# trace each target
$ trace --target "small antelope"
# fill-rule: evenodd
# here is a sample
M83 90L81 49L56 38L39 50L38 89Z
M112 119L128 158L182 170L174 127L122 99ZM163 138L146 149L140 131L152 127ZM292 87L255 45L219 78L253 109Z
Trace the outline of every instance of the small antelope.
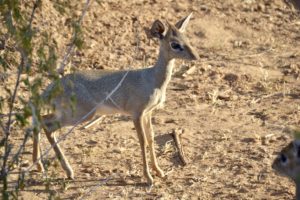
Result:
M291 142L285 147L283 148L277 157L274 161L272 165L272 168L281 175L290 178L295 182L296 188L296 200L300 200L300 141L298 140L294 140L296 141Z
M134 125L137 133L141 148L142 154L144 174L149 185L153 185L153 179L149 171L148 160L146 154L146 149L148 144L150 151L150 156L152 167L159 177L164 177L164 173L158 165L155 153L154 143L154 135L151 120L152 111L165 101L166 89L171 77L175 59L195 60L199 58L197 53L192 47L185 36L184 32L192 14L190 14L173 25L169 24L165 25L159 20L155 20L149 32L151 36L159 39L160 43L160 49L157 61L152 67L142 69L110 72L104 71L88 71L72 73L61 78L61 83L63 91L50 100L50 104L54 106L55 110L52 114L49 114L42 117L42 122L47 138L53 147L56 154L60 162L68 177L72 179L75 177L72 169L56 141L54 131L62 127L76 124L84 116L96 107L97 109L88 116L84 121L90 120L96 114L109 114L120 113L132 116ZM33 153L33 162L37 163L38 171L44 171L43 166L39 159L40 155L39 148L39 133L36 133L34 138ZM43 94L43 98L48 99L50 92L56 83L51 83ZM122 83L109 99L106 99L107 95L119 84L122 78L124 78ZM71 97L75 97L76 101L75 105L75 109L71 109ZM98 103L103 101L103 104Z

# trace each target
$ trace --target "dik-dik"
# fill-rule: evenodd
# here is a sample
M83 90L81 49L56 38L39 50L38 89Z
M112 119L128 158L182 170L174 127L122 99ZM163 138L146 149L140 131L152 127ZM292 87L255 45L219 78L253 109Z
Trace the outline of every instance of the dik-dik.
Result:
M88 113L96 107L96 108L84 121L90 120L96 114L110 114L121 113L131 116L137 133L141 148L144 172L148 184L152 185L153 179L149 171L148 160L146 153L147 144L149 146L150 152L151 165L153 169L159 177L164 177L164 173L157 162L154 145L154 134L151 121L152 111L161 105L165 100L167 86L171 78L175 59L195 60L198 59L198 55L188 41L184 33L187 25L192 15L191 14L172 25L168 23L166 25L159 20L155 20L149 32L152 37L159 39L160 43L159 54L155 64L148 68L133 70L109 72L103 71L86 71L69 74L60 79L63 91L50 100L50 104L54 106L54 113L42 116L42 122L47 138L53 147L56 154L60 162L68 177L72 179L75 177L72 169L56 141L56 139L54 131L62 127L76 124L79 121ZM34 138L33 153L33 162L37 163L39 172L44 170L43 166L40 160L39 143L39 134L35 134ZM51 83L43 94L43 98L47 99L56 83ZM124 76L122 83L109 99L106 100L107 95L117 86ZM74 107L72 110L71 96L76 99Z
M294 181L294 182L296 186L296 200L300 200L300 140L296 140L291 142L281 150L279 154L272 164L272 168L277 172L282 175L287 177Z

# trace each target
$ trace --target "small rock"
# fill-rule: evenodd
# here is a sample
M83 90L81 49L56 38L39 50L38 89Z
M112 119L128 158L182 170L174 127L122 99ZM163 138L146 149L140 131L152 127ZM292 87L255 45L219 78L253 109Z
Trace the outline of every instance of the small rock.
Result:
M90 145L94 145L98 143L98 141L90 139L90 140L86 142L86 143Z
M248 193L249 191L245 188L240 188L238 191L238 193Z
M238 75L232 73L228 73L222 78L225 80L229 82L230 83L236 82L238 79Z
M187 76L195 73L197 69L194 65L193 67L189 68L183 75L183 77L187 77Z
M256 139L254 138L245 138L241 140L242 142L249 143L256 143Z
M239 41L237 40L233 42L233 47L236 48L241 47L243 45L243 41Z
M234 101L238 100L238 96L237 95L233 95L232 98L233 102Z
M122 153L122 149L120 148L116 148L111 151L114 153L121 154Z
M167 119L163 122L166 123L174 123L177 122L173 119Z

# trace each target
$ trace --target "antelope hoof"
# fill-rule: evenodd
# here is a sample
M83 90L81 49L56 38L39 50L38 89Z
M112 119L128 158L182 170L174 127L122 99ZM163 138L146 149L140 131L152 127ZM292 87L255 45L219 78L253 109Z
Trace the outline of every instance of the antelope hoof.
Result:
M157 171L157 176L161 178L164 178L165 176L164 172L161 170L157 170L156 173Z
M150 187L152 187L153 183L153 179L151 175L146 176L147 178L147 185Z
M68 179L73 180L74 180L74 175L73 171L69 171L71 172L67 172L67 175Z
M42 163L38 163L40 164L37 164L37 171L40 172L44 172L45 171Z

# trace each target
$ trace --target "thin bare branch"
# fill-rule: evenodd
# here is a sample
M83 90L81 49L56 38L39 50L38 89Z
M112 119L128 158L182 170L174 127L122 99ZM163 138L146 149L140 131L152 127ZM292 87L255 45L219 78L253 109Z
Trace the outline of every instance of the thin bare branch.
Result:
M26 133L24 137L23 142L20 146L17 152L14 156L12 160L11 166L13 166L14 163L17 162L19 157L22 152L29 137L36 128L38 132L40 128L40 124L37 115L35 106L31 103L33 102L29 102L29 105L31 109L32 115L32 124L31 128L28 128L26 129ZM8 173L10 170L11 169L8 169Z
M28 140L30 135L32 134L32 129L28 128L27 130L26 128L26 133L23 140L21 141L23 141L18 150L16 154L13 156L12 161L10 164L11 167L14 166L14 165L18 160L20 156L23 151ZM9 173L11 170L9 167L7 171Z
M72 37L72 41L71 44L66 51L66 52L61 63L60 64L58 69L57 70L58 73L62 75L63 75L65 66L66 66L68 58L70 57L72 53L75 48L76 33L75 30ZM90 0L86 0L85 6L84 7L82 11L82 13L77 23L80 25L85 15L90 4Z
M16 84L15 85L14 90L9 107L9 112L8 119L4 132L5 142L4 147L5 145L5 149L2 166L1 170L2 176L6 176L4 175L8 173L7 172L6 167L9 154L10 153L9 148L9 144L10 128L12 124L12 114L16 97L17 92L19 87L20 81L20 77L23 70L24 64L25 55L21 52L21 62L19 66L19 70L17 76Z
M11 146L9 143L10 130L13 120L12 122L13 111L16 99L17 94L19 87L21 79L21 75L25 66L27 65L27 60L28 58L25 52L21 47L16 47L17 51L19 52L21 56L21 60L18 69L17 77L13 93L11 97L11 100L9 104L9 108L8 119L6 125L4 129L4 153L2 166L1 171L1 176L6 178L4 178L4 182L8 182L7 181L7 177L8 173L7 163L9 155L11 151ZM32 23L36 9L38 6L38 2L41 0L36 0L33 7L30 19L28 25L27 30L31 30ZM11 11L9 17L12 18ZM7 183L4 183L5 187ZM4 187L4 192L6 189L6 187L5 189ZM14 25L13 28L15 29Z
M0 126L2 129L4 133L5 131L5 126L3 124L2 120L0 120ZM0 115L0 117L1 117L1 116Z
M41 0L36 0L33 6L33 7L30 18L28 26L29 29L31 29L32 24L34 17L35 12L38 7L39 4Z

